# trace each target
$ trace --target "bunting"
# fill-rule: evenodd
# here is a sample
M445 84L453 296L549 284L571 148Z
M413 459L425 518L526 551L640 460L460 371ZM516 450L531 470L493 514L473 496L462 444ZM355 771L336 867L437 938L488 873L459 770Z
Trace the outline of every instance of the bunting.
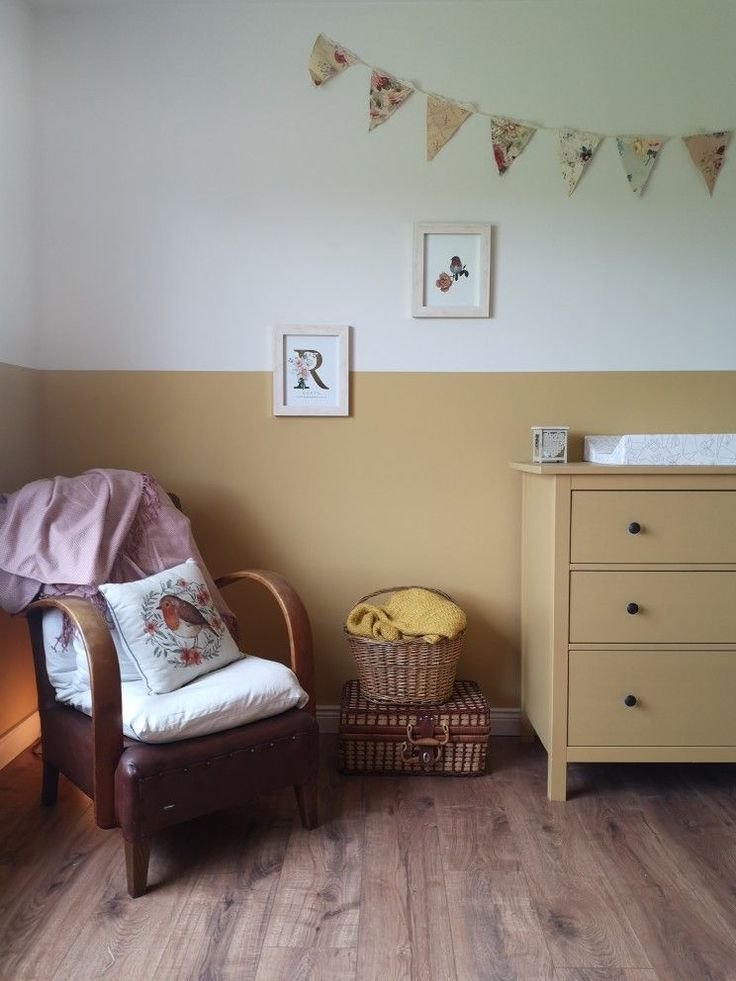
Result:
M602 138L596 134L567 129L557 130L558 140L558 149L563 178L568 189L568 196L572 195L585 169L591 160Z
M710 195L712 196L715 184L725 159L725 153L731 134L727 132L717 132L705 135L695 135L682 138L695 165L701 173Z
M346 49L332 41L321 33L315 41L309 61L309 73L315 86L319 86L352 65L358 63L359 59Z
M491 133L493 157L499 174L503 175L523 151L535 131L534 127L524 125L514 120L501 117L491 117Z
M629 137L617 137L617 144L620 157L632 191L637 195L641 194L648 180L664 141L657 137L627 136Z
M414 90L411 86L393 77L373 70L371 74L369 98L369 131L384 123L406 100Z
M426 159L431 162L472 114L483 115L490 118L492 158L499 175L504 175L524 150L537 129L555 129L557 140L557 154L568 196L572 195L601 143L612 135L572 129L542 126L493 113L484 112L441 95L429 92L366 63L357 54L320 33L315 40L309 61L309 73L314 85L319 86L352 65L360 64L370 69L369 110L369 132L385 122L415 91L426 95ZM672 137L613 135L631 191L639 197L644 191L663 145ZM722 130L681 137L711 196L723 165L732 130Z
M431 161L436 155L455 134L466 120L472 115L472 111L458 104L433 95L428 95L426 107L426 143L427 161Z

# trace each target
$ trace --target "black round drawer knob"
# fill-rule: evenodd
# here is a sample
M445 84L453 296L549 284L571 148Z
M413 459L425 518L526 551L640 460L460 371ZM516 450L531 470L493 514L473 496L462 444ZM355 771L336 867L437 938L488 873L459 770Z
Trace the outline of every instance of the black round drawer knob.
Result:
M633 535L638 534L641 530L641 526L638 522L634 521L628 525L628 532Z
M635 696L631 694L627 694L624 699L624 704L628 707L632 707L637 704L637 700Z
M635 602L631 602L626 605L626 610L628 614L633 615L637 614L639 611L639 605Z

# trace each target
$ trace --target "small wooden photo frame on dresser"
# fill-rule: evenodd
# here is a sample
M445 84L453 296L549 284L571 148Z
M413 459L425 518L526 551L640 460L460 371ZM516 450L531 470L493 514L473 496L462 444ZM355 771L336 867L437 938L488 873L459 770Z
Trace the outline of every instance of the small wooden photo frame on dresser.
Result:
M535 426L531 428L532 442L532 463L567 463L567 451L569 426Z

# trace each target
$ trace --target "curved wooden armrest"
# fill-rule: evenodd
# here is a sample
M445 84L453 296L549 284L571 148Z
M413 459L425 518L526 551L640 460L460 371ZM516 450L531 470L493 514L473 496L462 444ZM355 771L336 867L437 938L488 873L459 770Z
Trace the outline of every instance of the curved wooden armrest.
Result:
M289 643L291 667L310 699L305 707L311 714L316 715L315 675L311 627L308 615L300 597L291 585L282 577L275 573L263 570L243 570L219 577L215 582L219 589L238 581L245 580L254 581L265 587L275 598L281 610L287 627Z
M40 619L44 609L57 608L67 615L78 630L86 650L90 679L92 710L94 806L97 824L101 827L116 827L114 796L114 780L115 770L123 749L121 680L117 655L106 620L89 601L77 597L39 599L30 605L27 612L29 619L36 620L40 630Z

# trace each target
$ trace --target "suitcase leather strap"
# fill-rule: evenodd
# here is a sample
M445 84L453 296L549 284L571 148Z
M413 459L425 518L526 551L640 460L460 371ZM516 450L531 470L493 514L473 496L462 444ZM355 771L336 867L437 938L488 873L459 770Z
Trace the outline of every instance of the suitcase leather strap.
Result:
M436 716L428 713L418 714L416 724L408 724L406 728L407 738L401 745L402 759L406 762L417 762L426 767L430 767L439 760L441 753L441 748L448 743L450 737L449 726L445 723L440 724L441 734L439 738L434 735L437 725Z

